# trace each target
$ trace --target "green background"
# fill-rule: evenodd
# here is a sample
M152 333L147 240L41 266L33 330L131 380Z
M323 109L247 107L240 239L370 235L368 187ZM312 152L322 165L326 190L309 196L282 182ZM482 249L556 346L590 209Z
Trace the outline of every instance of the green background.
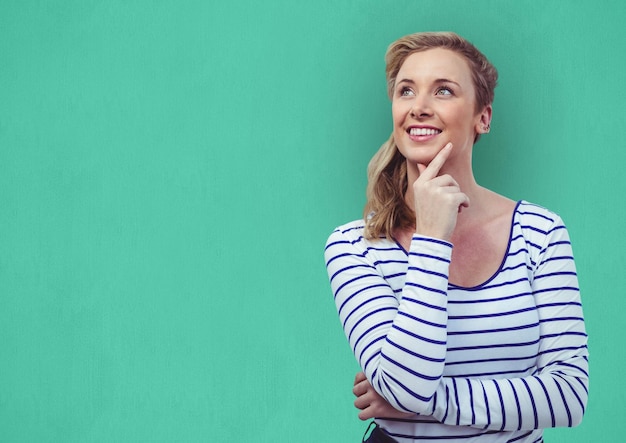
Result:
M480 183L512 198L530 200L558 212L568 224L575 250L591 348L591 392L587 415L579 429L547 430L547 442L618 441L625 430L625 363L623 346L625 181L623 132L626 106L624 25L625 1L443 1L319 0L311 2L234 0L228 1L0 1L0 442L200 442L357 442L365 429L352 405L351 385L357 367L337 320L323 261L324 241L335 226L359 217L364 201L366 163L391 131L390 105L386 97L383 56L388 43L403 35L422 30L454 30L474 42L500 70L491 132L475 148L475 170Z

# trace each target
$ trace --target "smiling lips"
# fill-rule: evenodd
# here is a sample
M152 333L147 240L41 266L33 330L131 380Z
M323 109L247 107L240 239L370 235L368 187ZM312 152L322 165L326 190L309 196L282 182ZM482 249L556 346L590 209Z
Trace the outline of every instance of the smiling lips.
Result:
M421 136L430 135L430 136L438 134L442 132L441 130L433 128L415 127L411 127L408 131L410 135L419 136Z
M416 141L424 141L433 137L441 133L442 131L436 128L430 127L410 127L407 132L411 138Z

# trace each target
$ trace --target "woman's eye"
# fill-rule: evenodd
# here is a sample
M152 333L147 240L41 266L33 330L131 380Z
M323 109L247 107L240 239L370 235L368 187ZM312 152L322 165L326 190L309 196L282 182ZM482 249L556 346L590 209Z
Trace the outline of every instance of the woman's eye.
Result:
M453 95L453 93L451 89L447 87L441 87L437 89L436 94L439 95Z
M407 87L400 89L400 96L409 96L413 95L413 91L409 88L405 88Z

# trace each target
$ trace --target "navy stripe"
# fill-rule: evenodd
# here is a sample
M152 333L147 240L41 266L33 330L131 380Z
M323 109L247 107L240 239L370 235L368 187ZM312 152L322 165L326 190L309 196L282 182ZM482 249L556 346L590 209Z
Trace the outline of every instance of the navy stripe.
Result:
M554 411L551 400L550 396L544 384L541 379L542 378L536 377L535 378L542 388L545 395L546 400L548 404L549 412L550 410L551 421L552 427L555 427L556 423Z
M447 279L447 274L444 274L439 272L431 271L424 269L416 267L410 266L407 271L417 271L421 273L435 276L440 278Z
M344 287L349 286L358 281L363 279L367 279L371 277L377 277L376 274L367 274L363 275L360 275L352 279L345 282L341 285L335 290L335 298Z
M535 277L535 281L537 281L544 278L550 278L556 276L577 276L576 272L566 271L562 272L557 272L539 275Z
M556 287L537 290L534 291L535 295L537 295L548 292L549 292L572 291L577 292L580 290L576 287L564 286L560 287Z
M437 293L443 295L447 295L447 291L439 289L429 287L411 282L407 282L406 281L405 286L411 286L427 291Z
M534 419L534 424L533 429L537 429L539 425L538 420L538 414L537 409L532 392L527 382L523 377L521 380L525 387L529 396L531 403L533 411Z
M485 372L487 371L473 372L469 371L469 369L465 372L463 374L464 377L479 377L483 378L488 377L502 378L503 374L504 375L512 376L513 375L517 377L527 375L530 370L534 368L534 365L530 365L530 366L519 368L515 370L505 370L493 371Z
M448 334L450 336L454 336L480 334L490 334L496 332L503 332L518 331L531 328L537 327L540 323L530 323L517 326L489 329L475 330L453 331L454 332L449 331Z
M499 288L507 286L509 286L528 281L528 278L524 276L513 280L495 284L485 286L479 289L488 289Z
M518 425L518 430L521 430L522 424L522 414L521 407L517 393L517 391L511 380L507 380L507 381L510 386L513 393L517 409Z
M408 297L404 297L403 300L409 302L434 310L442 312L446 312L446 310L444 307L438 306L418 300Z
M555 375L565 382L573 395L574 395L580 407L583 412L585 411L585 405L576 391L571 384L567 379L563 377L563 375L559 373L555 373Z
M392 300L396 301L395 297L387 295L382 295L369 299L365 300L365 301L353 309L346 317L343 322L342 326L345 328L347 322L351 317L354 314L361 310L360 309L374 301L386 298L394 299ZM341 309L339 311L341 314Z
M559 383L557 377L556 379L555 377L554 382L556 386L559 391L563 405L564 405L568 418L568 427L572 427L572 416L566 399L562 389Z
M548 215L537 212L530 210L525 211L521 210L519 212L524 215L530 215L544 219L551 222L554 222L554 219ZM539 206L527 203L523 205L526 206L540 208Z
M491 349L497 348L520 347L530 346L538 344L540 340L536 339L531 341L515 343L499 343L484 345L478 345L458 347L448 347L449 352L465 350Z
M414 338L416 338L422 341L434 344L445 345L447 341L443 341L433 340L426 337L406 330L396 325L393 325L393 328L398 330Z
M547 349L547 350L539 352L538 355L542 355L554 353L560 353L564 351L577 351L582 349L586 349L586 348L578 346L572 346L570 347L563 347Z
M445 410L442 421L443 422L445 423L448 416L450 402L448 401L446 401L445 404ZM447 384L445 388L446 394L446 400L448 400L450 398L450 394L448 385Z
M367 313L354 324L348 335L348 337L349 341L354 331L361 323L366 321L368 317L373 316L377 313L385 311L394 310L394 308L384 307L386 308L381 308ZM367 330L368 332L374 328L379 326L379 324L376 324ZM385 323L380 323L383 324Z
M495 302L515 299L521 297L527 296L531 296L533 293L525 291L520 293L516 293L509 295L499 297L478 299L474 299L464 300L466 299L458 300L448 300L448 304L466 304L487 303L491 303Z
M474 397L473 392L472 385L469 379L466 379L466 380L468 387L470 400L471 414L471 421L472 425L476 425L476 416L474 402Z
M386 325L388 324L392 324L394 322L390 321L386 321L374 325L367 329L362 335L358 337L354 344L353 348L353 352L356 352L356 348L357 348L361 340L369 333L376 329Z
M521 254L526 255L529 253L528 249L524 247L521 248L517 250L508 252L507 257L507 259L514 258L519 255Z
M355 269L359 268L374 269L372 266L365 264L356 264L358 265L353 265L343 268L340 269L336 272L330 277L330 281L332 282L336 276L346 271Z
M528 436L532 434L532 431L528 431L517 437L509 440L508 439L507 443L513 443L520 440L527 438ZM543 441L543 438L541 437L536 440L532 443L539 443Z
M346 253L348 252L334 256L326 262L326 267L328 268L329 266L333 261L348 257L363 257L362 255L358 255L353 253Z
M538 303L537 308L540 309L552 307L573 306L580 307L582 306L580 302L555 302L551 303L539 304Z
M588 372L579 366L573 365L569 363L565 362L559 362L560 366L568 367L571 368L579 370L586 376L590 375L588 373Z
M409 256L416 257L426 258L439 261L445 263L450 263L450 259L446 258L432 255L423 253L413 252L409 252Z
M525 230L530 230L540 233L538 234L546 235L547 233L547 232L535 227L531 225L521 225L521 228Z
M489 404L489 398L486 391L483 380L480 380L480 384L481 384L484 396L485 407L487 418L485 426L486 429L492 422L491 415Z
M352 231L358 230L356 231L361 231L366 227L363 225L357 225L359 226L354 226L344 230L339 231L343 234L346 234Z
M573 256L569 255L564 255L566 256L560 256L548 257L543 260L540 264L543 265L553 261L564 261L569 262L569 261L573 262L574 260Z
M457 381L456 377L451 379L453 389L455 406L456 406L457 415L456 420L456 426L460 425L460 405L459 401L458 390L456 385Z
M564 240L562 241L558 241L551 243L549 243L546 247L546 249L542 250L542 253L545 253L545 251L554 247L564 245L571 246L571 243L568 241Z
M393 397L395 401L400 407L401 409L408 410L408 408L402 404L396 395L393 391L393 390L385 380L383 378L383 384L384 382L386 389L387 387L387 391L391 392L391 394Z
M565 336L576 336L587 337L587 335L585 332L571 331L565 331L563 332L541 335L540 338L543 339L553 338Z
M490 318L505 316L509 316L519 314L524 312L535 311L538 309L534 306L532 307L524 308L511 311L498 312L486 314L468 315L450 316L447 318L456 320L467 319Z
M385 264L405 264L408 262L405 260L378 260L373 263L375 267L376 266L377 266Z
M445 358L434 358L423 354L419 354L394 342L388 338L387 337L387 342L398 349L408 354L421 359L424 360L434 362L438 362L440 363L445 361Z
M420 400L425 402L429 401L432 397L425 397L413 391L406 386L398 380L392 376L388 374L382 379L388 378L393 381L397 385L401 387L401 388L412 396ZM414 371L407 370L407 368L400 365L392 360L389 360L397 366L420 378L427 380L435 380L439 377L434 378L426 377ZM388 387L388 389L393 390ZM385 357L384 355L381 356Z
M496 358L498 357L490 358L484 358L480 359L468 360L453 362L447 362L446 365L449 366L470 364L485 363L489 363L509 361L513 361L532 360L536 359L536 354L525 356L506 357Z
M347 303L357 296L362 293L373 289L376 288L382 287L387 288L387 285L381 284L377 284L375 285L367 286L362 288L357 291L356 291L344 300L338 308L338 313L341 315L343 309Z
M497 391L498 397L500 402L502 419L501 430L504 430L506 426L506 413L505 409L504 402L500 388L498 384L494 380L494 385Z
M386 338L381 336L369 343L362 349L358 359L361 361L365 352L367 351L369 347L373 346L380 341L385 339ZM380 350L378 350L367 359L363 367L364 369L365 370L370 362L375 358L377 358L380 354Z
M399 311L398 315L407 317L419 323L434 327L440 328L444 328L448 325L429 321L419 317L413 316L405 312Z
M553 234L558 231L566 231L566 229L564 225L558 225L556 226L555 226L546 233L549 234Z
M564 317L554 317L540 320L540 323L548 323L559 322L578 321L582 321L583 319L582 317L568 316Z
M452 248L452 244L448 242L441 240L433 238L423 237L417 236L413 236L412 240L416 242L420 242L433 243L439 245L444 246L451 249Z

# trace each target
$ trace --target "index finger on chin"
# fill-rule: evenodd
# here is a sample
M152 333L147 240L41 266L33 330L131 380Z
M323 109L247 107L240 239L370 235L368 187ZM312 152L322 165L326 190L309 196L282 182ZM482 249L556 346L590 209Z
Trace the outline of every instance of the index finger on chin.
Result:
M434 178L438 175L440 170L445 163L451 151L452 143L449 142L442 148L428 165L427 167L422 164L418 164L418 168L420 173L420 178L423 177L427 180Z

